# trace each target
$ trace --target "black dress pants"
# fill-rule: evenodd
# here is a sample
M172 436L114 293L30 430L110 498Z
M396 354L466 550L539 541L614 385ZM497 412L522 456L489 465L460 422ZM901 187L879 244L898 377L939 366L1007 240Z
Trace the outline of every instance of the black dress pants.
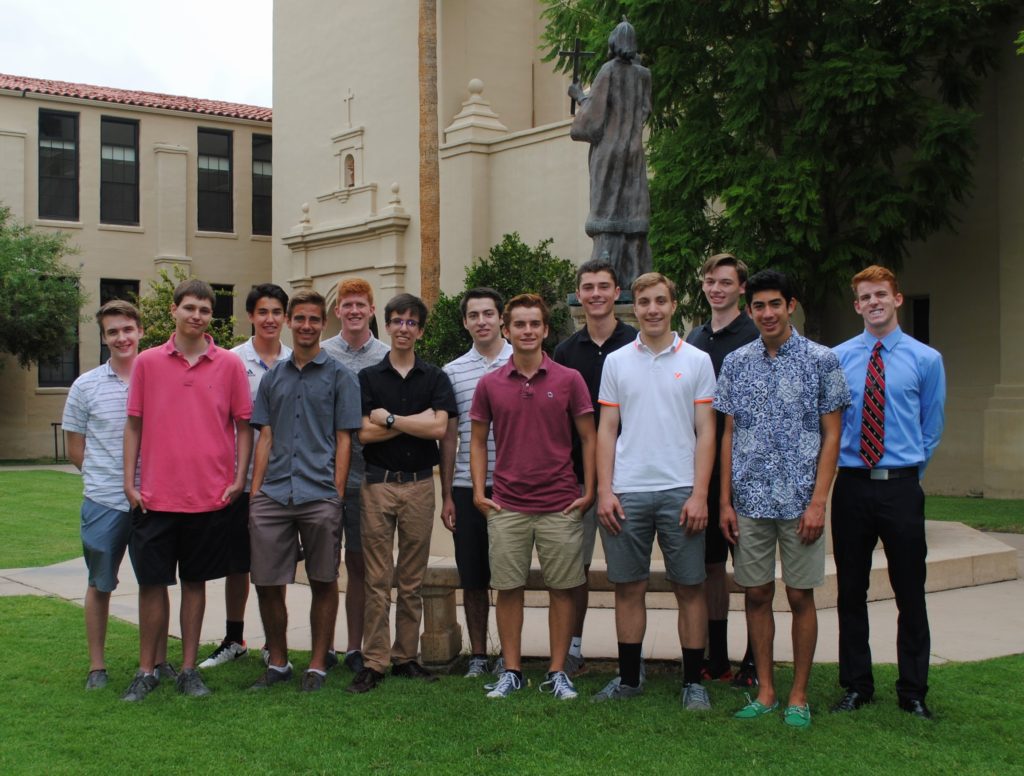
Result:
M925 599L926 559L927 550L924 523L924 495L917 478L880 481L859 478L840 471L833 491L832 504L832 534L838 586L840 684L848 691L854 691L870 698L874 692L869 636L867 600L873 550L880 538L887 558L889 578L898 610L897 647L899 677L895 687L901 700L925 700L930 650L930 635Z

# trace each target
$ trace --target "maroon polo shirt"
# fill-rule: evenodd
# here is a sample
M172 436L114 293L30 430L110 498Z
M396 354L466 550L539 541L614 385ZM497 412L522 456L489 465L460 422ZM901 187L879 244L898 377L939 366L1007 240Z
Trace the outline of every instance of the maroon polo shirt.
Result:
M493 476L493 499L507 509L527 513L544 513L562 511L579 496L579 488L572 462L572 431L575 417L593 413L593 406L587 386L579 372L555 363L545 354L540 369L528 380L515 369L514 356L505 366L484 376L478 383L470 412L471 420L492 423L496 449L496 458Z

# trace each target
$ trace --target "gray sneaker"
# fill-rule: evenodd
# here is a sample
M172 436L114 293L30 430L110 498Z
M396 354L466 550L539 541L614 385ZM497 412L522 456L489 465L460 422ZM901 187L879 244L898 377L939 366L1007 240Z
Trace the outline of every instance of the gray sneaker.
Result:
M570 679L564 671L548 672L547 680L540 685L539 690L543 692L551 693L555 699L562 700L569 700L574 699L579 695Z
M465 678L474 678L483 676L489 673L489 669L488 662L486 657L471 657L469 661L467 673L463 674Z
M598 703L613 700L623 700L635 697L641 695L644 691L642 683L637 687L621 684L621 678L617 676L613 679L600 691L591 698L591 702Z
M268 667L257 681L252 684L249 688L251 690L265 690L277 684L288 682L292 679L293 673L293 668L290 662L286 666L284 671L279 671L274 668Z
M85 686L85 690L95 690L105 688L108 684L109 678L105 669L97 669L89 672Z
M146 674L139 670L135 675L132 682L129 687L121 697L121 700L132 702L141 701L158 686L159 680L152 674Z
M485 685L485 689L489 690L486 695L487 698L504 698L521 689L522 685L521 680L511 671L504 671L496 683Z
M211 694L210 689L206 686L197 670L193 668L184 670L179 673L176 680L177 691L181 694L191 697L204 697Z
M154 669L154 674L159 682L166 679L168 680L176 680L178 676L178 671L168 662L164 662L156 665Z
M681 694L681 703L685 709L692 711L711 711L711 704L708 692L704 686L698 683L692 683L683 686Z
M497 658L491 671L495 676L500 677L505 671L505 666L503 657L500 654Z
M583 675L588 671L583 657L567 654L564 664L564 673L570 678L574 678Z
M306 670L303 674L300 689L301 692L315 692L323 689L327 679L326 675L316 671L310 670Z

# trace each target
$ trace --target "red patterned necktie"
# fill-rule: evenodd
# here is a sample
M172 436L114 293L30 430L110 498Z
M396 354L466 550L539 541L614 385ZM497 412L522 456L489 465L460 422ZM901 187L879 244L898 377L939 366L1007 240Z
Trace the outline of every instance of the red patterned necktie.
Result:
M876 466L884 454L885 448L884 440L885 436L884 426L885 420L885 379L884 364L881 356L882 344L880 340L875 346L868 361L863 401L863 408L860 441L860 456L870 469Z

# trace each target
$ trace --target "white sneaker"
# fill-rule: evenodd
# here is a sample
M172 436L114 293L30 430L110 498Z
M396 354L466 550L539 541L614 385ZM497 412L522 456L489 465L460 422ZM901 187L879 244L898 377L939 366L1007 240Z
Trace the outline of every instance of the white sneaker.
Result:
M247 648L244 642L240 644L235 642L222 641L212 654L197 666L201 669L208 669L222 665L247 655Z
M555 698L559 700L568 700L577 698L578 694L574 686L569 678L564 671L548 672L548 679L540 685L540 692L551 692Z
M485 697L492 698L504 698L521 689L522 684L520 679L516 674L511 671L504 671L496 683L485 685L485 689L489 690Z
M473 678L483 676L490 672L486 657L471 657L469 661L467 673L463 674L465 678Z

